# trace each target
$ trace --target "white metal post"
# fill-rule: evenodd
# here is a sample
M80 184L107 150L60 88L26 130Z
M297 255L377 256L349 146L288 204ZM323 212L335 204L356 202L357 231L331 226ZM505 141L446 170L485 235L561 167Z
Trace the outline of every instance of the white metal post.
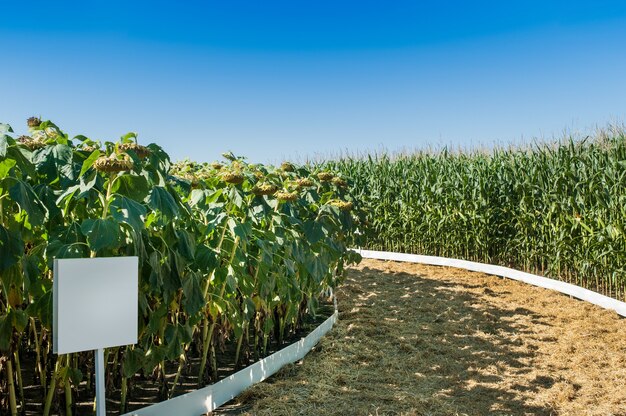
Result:
M95 351L95 366L96 388L96 416L106 416L105 382L104 349L100 348Z

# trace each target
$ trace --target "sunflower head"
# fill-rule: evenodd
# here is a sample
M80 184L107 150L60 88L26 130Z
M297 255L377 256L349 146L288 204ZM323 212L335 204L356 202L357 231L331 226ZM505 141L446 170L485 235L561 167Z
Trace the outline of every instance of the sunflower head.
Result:
M317 174L317 177L322 181L331 181L335 176L335 175L329 172L321 172Z
M293 164L289 162L283 162L281 165L281 170L283 170L285 172L294 172L295 170L295 168Z
M296 181L297 187L301 189L301 188L305 188L314 186L314 182L310 179L308 178L298 178Z
M258 184L253 187L251 191L254 194L259 196L262 195L272 195L277 192L278 187L276 185L265 183L261 183L263 184Z
M280 201L285 202L293 202L297 200L298 198L298 192L279 191L275 193L276 198Z
M333 177L332 180L332 182L335 186L340 187L345 187L348 185L347 181L339 177Z
M23 135L23 136L18 137L18 141L23 145L32 151L45 147L45 142L41 140L35 139L31 138L33 137Z
M113 157L102 156L96 160L93 164L94 169L100 172L107 173L116 173L127 170L131 170L133 167L133 163L129 156L125 155L121 158L117 158L112 155Z
M353 204L352 202L336 199L328 202L329 204L338 208L339 210L344 211L349 211L353 209Z
M240 184L242 183L244 179L244 175L239 171L235 170L230 170L232 171L221 171L220 173L220 177L224 182L232 184Z
M95 150L99 150L99 147L94 145L89 145L83 144L79 149L79 150L90 153L94 152Z
M32 128L36 128L40 126L41 122L41 119L34 116L27 119L27 123L28 127Z
M135 152L137 156L141 159L143 159L147 157L151 154L150 149L144 146L134 143L123 143L118 146L118 148L121 152L125 152L129 150L131 150Z

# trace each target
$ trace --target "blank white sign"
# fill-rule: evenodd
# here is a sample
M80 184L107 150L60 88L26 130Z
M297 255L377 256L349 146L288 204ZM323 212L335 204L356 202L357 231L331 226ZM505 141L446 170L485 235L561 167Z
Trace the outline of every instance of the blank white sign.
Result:
M85 351L137 343L138 321L138 257L115 257L111 258L54 259L53 302L53 352L59 354Z

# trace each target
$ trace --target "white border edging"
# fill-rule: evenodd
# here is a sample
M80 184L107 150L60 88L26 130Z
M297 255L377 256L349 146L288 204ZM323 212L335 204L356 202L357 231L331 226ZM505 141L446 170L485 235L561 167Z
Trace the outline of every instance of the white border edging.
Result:
M174 398L127 413L123 416L160 416L183 415L198 416L214 410L235 397L249 387L268 378L286 365L297 361L303 358L333 326L339 316L336 307L335 299L335 313L305 337L298 341L216 383L192 392L178 396Z
M495 275L512 279L536 286L557 291L591 303L606 309L613 310L620 315L626 317L626 303L600 294L596 292L571 284L505 267L456 259L441 257L409 254L367 250L353 249L357 252L364 258L384 260L389 260L418 263L440 266L446 266L458 268Z

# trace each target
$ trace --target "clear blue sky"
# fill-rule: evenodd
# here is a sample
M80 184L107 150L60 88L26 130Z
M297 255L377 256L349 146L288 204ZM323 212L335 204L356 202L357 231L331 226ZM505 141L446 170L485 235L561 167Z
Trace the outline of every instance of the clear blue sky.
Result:
M0 119L21 130L28 115L40 115L53 120L72 135L83 133L95 139L116 139L126 131L137 131L141 142L159 142L176 160L186 157L209 162L228 149L260 162L357 150L420 148L431 146L482 146L561 134L565 129L585 132L612 121L622 122L626 117L626 1L612 1L366 1L193 1L23 2L0 0Z

